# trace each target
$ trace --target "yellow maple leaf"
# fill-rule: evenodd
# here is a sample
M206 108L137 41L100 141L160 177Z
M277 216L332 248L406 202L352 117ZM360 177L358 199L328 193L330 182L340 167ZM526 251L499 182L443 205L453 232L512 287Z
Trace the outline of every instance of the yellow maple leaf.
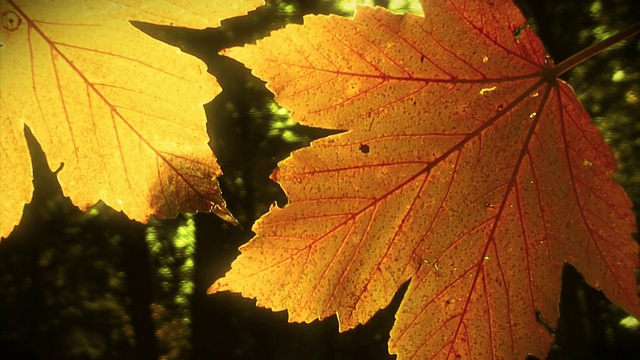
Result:
M209 146L203 105L222 90L200 60L152 38L132 26L129 21L134 21L199 28L219 25L220 19L242 14L262 4L263 0L247 0L230 3L176 0L167 2L125 0L80 2L72 0L54 1L24 1L2 0L0 6L2 21L0 44L0 102L1 106L0 173L1 202L0 207L0 236L7 236L21 217L23 205L31 200L32 174L28 149L23 133L25 125L29 127L42 146L53 169L64 163L64 168L58 175L64 193L80 208L85 209L100 200L136 220L145 221L150 215L173 216L178 212L212 211L230 221L235 221L226 208L216 181L221 171Z
M403 284L408 283L389 336L389 352L401 359L460 359L479 358L522 359L529 355L543 357L549 350L557 323L563 265L572 264L588 283L635 316L640 314L634 270L638 268L638 246L631 235L636 229L630 200L611 175L617 169L613 154L569 85L557 77L589 56L594 47L555 65L534 33L512 1L423 0L425 16L398 15L381 8L359 7L352 20L332 15L305 15L302 25L291 24L252 45L230 49L225 54L243 63L274 92L276 101L292 111L292 118L303 125L342 131L314 142L279 163L272 176L289 198L285 207L274 206L251 227L256 236L242 247L230 270L209 288L209 293L231 291L256 300L257 306L286 311L290 322L310 322L336 315L340 332L369 321L377 311L388 306ZM617 42L638 32L639 24L617 33Z

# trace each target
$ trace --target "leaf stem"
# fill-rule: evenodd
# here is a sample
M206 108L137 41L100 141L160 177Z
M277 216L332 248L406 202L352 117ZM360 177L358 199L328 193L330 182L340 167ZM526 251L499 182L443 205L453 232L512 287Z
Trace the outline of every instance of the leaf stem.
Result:
M640 33L640 21L606 39L583 50L575 54L563 61L554 68L550 69L554 76L557 77L565 73L579 64L596 55L613 45L617 43Z

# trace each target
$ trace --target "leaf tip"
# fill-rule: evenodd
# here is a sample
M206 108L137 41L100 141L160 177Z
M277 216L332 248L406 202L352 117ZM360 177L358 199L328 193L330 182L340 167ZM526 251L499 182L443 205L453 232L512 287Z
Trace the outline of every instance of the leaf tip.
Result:
M227 286L227 284L224 284L220 281L224 279L225 278L223 278L214 282L207 290L207 294L210 295L223 291L229 290Z
M279 167L276 167L269 176L269 179L275 182L278 182L278 178L279 172L280 172Z
M239 222L228 209L226 206L226 203L221 204L213 203L212 208L212 212L216 215L223 220L241 228L242 228L241 224Z

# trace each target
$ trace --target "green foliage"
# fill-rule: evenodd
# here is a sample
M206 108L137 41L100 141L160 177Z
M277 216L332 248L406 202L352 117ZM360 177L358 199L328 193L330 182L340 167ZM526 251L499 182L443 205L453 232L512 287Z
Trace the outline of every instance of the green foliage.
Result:
M190 327L191 323L190 300L193 290L195 239L195 224L193 216L187 215L172 221L161 221L153 218L147 227L146 240L150 252L151 266L151 271L154 275L154 300L151 305L152 317L155 323L156 335L159 341L160 353L165 359L182 359L187 358L190 348Z
M7 328L3 327L2 342L31 351L39 358L47 358L50 353L66 359L101 359L106 356L114 358L127 358L133 347L132 335L133 331L127 295L125 274L123 269L122 236L111 231L110 218L103 213L114 212L109 209L99 211L100 205L86 215L70 205L67 199L58 198L49 200L39 211L31 226L24 224L16 234L3 242L0 254L0 309L10 309L1 313L0 317Z

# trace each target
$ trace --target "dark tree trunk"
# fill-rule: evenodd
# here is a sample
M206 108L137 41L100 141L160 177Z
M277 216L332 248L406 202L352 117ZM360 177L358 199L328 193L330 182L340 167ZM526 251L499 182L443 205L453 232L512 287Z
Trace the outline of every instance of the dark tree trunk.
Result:
M158 343L155 333L155 328L151 310L151 306L153 298L153 284L150 272L150 259L145 237L145 228L140 224L121 219L117 219L121 226L121 233L124 239L123 244L123 265L126 275L126 286L131 304L130 314L134 332L136 359L158 359L159 355Z

